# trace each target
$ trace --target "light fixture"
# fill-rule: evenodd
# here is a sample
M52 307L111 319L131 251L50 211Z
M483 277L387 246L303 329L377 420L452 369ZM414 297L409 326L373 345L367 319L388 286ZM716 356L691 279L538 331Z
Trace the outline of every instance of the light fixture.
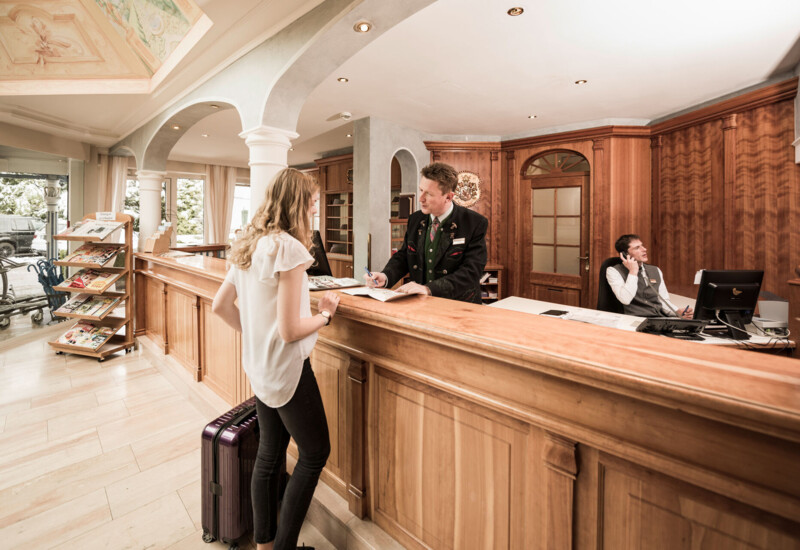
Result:
M353 28L357 32L361 33L365 33L372 29L372 24L366 21L360 21L355 24Z
M352 136L352 134L347 134L346 137L351 138Z
M219 109L220 107L219 105L215 104L210 104L210 107L214 109Z
M537 117L537 115L528 115L528 118L531 119L536 119Z
M508 15L513 17L521 15L524 11L525 10L521 7L513 7L507 11Z
M349 82L349 79L345 77L340 77L336 80L341 83L345 83Z
M587 83L588 81L584 79L579 79L581 80L576 80L575 83L577 85L582 85Z
M174 130L180 130L180 126L178 125L173 125L172 128Z
M209 137L209 134L207 133L203 133L202 132L201 137L205 138Z
M289 148L289 151L294 151L294 148Z

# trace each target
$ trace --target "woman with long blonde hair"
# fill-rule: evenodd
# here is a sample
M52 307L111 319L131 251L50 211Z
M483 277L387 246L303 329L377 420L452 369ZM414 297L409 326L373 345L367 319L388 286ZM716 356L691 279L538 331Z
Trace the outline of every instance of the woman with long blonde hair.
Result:
M242 364L255 393L260 434L260 442L251 484L254 519L255 541L259 550L295 550L297 539L321 472L331 451L326 418L319 390L309 360L319 329L329 324L338 306L338 295L329 291L320 300L317 315L311 316L306 269L315 261L309 251L311 244L311 218L317 212L318 188L313 179L294 169L284 169L275 176L267 188L264 202L254 213L252 220L234 246L229 259L231 267L213 302L212 310L242 335ZM277 508L282 467L290 437L297 442L299 457L283 498L279 523Z

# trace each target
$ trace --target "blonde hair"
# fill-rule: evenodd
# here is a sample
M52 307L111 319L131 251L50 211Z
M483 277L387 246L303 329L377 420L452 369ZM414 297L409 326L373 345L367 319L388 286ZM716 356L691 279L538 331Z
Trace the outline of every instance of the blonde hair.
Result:
M284 231L302 243L310 250L312 246L312 233L310 215L310 200L319 187L313 178L295 169L286 168L275 175L266 190L264 201L255 212L250 222L245 228L241 237L234 242L228 261L233 265L245 271L251 266L252 255L260 238L269 234Z

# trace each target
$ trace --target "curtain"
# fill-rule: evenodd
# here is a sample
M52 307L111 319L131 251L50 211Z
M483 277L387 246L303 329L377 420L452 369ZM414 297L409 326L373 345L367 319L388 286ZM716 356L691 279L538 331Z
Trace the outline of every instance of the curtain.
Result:
M206 244L227 243L230 230L237 170L236 168L216 165L206 165L205 200L206 219L204 235Z
M128 157L114 156L110 157L101 153L99 156L97 195L97 211L101 211L122 212L126 190L127 181Z

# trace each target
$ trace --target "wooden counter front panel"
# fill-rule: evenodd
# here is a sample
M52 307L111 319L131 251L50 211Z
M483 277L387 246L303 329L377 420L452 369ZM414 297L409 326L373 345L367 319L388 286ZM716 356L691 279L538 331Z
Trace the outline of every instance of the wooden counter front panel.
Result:
M167 330L169 346L169 352L191 373L195 380L200 380L199 342L199 314L198 297L168 285L167 290Z
M483 549L526 548L524 527L535 528L525 516L526 457L528 453L528 426L442 394L425 392L421 386L383 369L377 369L377 393L373 410L375 417L374 445L375 477L374 513L379 524L409 548L463 549Z
M137 281L144 279L146 297L145 300L137 300L138 303L144 303L145 324L144 325L147 337L149 337L168 354L166 335L165 312L166 293L165 284L160 281L147 277L137 276Z
M252 395L239 395L237 377L245 375L241 371L241 343L240 334L211 312L212 301L205 299L201 299L201 380L226 401L231 404L238 404ZM246 390L250 390L248 382Z

